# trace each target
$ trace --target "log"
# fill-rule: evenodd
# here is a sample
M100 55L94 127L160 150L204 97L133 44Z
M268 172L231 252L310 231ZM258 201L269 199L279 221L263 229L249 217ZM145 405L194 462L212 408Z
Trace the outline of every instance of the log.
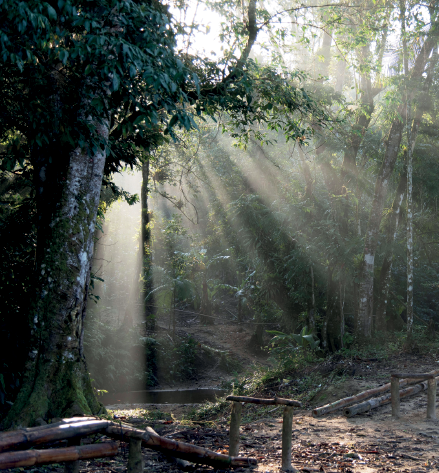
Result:
M241 402L268 405L284 405L288 406L301 407L301 403L299 401L281 398L267 399L257 398L242 396L237 396L231 395L226 397L226 400L230 401Z
M435 377L435 373L417 374L398 373L395 373L391 374L391 377L403 379L402 378L420 379L423 380L428 379L432 379Z
M169 461L176 463L180 468L185 469L193 465L192 463L182 459L174 457L170 455L167 455ZM158 436L158 434L155 430L148 426L147 428L146 426L146 431Z
M391 402L391 393L390 393L383 396L376 398L368 400L364 402L344 409L344 415L347 417L351 417L357 414L366 412L372 409L377 408L383 405L387 404ZM415 385L404 389L399 392L401 398L413 395L418 393L427 389L428 384L427 380L423 382Z
M195 463L205 464L224 469L231 467L247 467L257 465L257 460L253 458L241 457L231 457L227 455L216 453L207 449L194 445L176 441L159 436L147 431L138 430L122 424L120 425L113 424L106 428L105 433L109 436L123 441L127 441L131 437L142 439L142 445L147 447L175 457L185 459Z
M340 408L343 408L356 403L363 401L383 392L389 391L391 387L391 383L387 383L382 386L364 391L356 395L344 398L335 402L328 404L318 408L315 408L312 412L313 417L319 417L336 410ZM409 379L403 379L399 381L399 386L402 387L407 385L411 383L410 377ZM439 370L435 370L428 373L426 374L435 376L439 375Z
M229 436L229 454L231 457L239 455L240 428L242 409L242 403L234 401L232 407L231 419L230 423Z
M75 446L63 448L58 448L43 450L34 450L16 451L0 453L0 469L7 469L21 467L27 467L37 465L89 459L96 458L115 456L118 450L118 445L114 442L105 442L105 443L80 446Z
M23 427L13 430L5 431L0 433L0 440L16 433L17 432L29 433L39 431L41 431L68 424L73 424L73 423L89 421L102 420L96 417L73 417L71 418L65 418L55 423L51 423L40 426L24 428Z
M42 428L22 429L5 433L6 435L0 436L0 453L8 450L25 449L45 443L81 437L102 431L110 425L111 421L99 420L85 420L81 421L76 421L72 423L60 423L50 427L44 426Z

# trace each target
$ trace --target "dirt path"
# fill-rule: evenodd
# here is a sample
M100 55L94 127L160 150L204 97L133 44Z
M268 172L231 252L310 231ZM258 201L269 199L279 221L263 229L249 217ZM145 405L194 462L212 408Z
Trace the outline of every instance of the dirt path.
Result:
M322 418L312 418L310 409L299 411L295 414L293 429L293 466L301 471L346 472L423 472L439 470L439 421L426 421L426 392L424 392L401 402L401 420L392 420L390 403L368 413L345 419L340 410ZM438 367L435 357L400 354L384 361L355 359L324 363L318 367L323 379L329 377L331 382L318 393L311 402L310 408L330 402L388 382L391 371L428 372ZM240 455L257 457L259 464L253 471L270 473L279 471L281 462L281 445L282 411L279 407L270 417L242 424ZM165 409L174 420L172 424L155 425L162 435L186 442L194 443L219 452L228 453L228 418L220 418L213 423L188 424L184 419L187 412L196 406L167 405ZM145 450L145 459L148 471L160 472L169 471L180 472L178 465L170 463L162 456L154 452ZM138 412L147 407L150 411L164 406L127 406L124 412L129 420L130 412ZM270 386L261 396L272 395L278 392L278 386ZM212 471L212 468L192 466L189 471L199 472ZM243 418L250 418L252 406L244 405ZM220 346L223 335L217 330L215 338ZM333 377L336 373L344 373L340 380ZM251 471L249 468L237 471ZM129 407L138 409L130 411Z

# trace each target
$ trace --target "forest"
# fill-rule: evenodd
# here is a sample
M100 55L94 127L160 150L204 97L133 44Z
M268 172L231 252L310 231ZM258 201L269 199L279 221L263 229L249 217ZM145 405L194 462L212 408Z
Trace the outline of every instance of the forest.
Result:
M311 409L390 382L391 373L419 373L418 380L437 377L439 311L439 151L438 115L439 3L407 0L265 0L34 0L22 1L0 0L0 195L1 289L0 334L0 430L45 426L64 418L93 415L95 419L139 418L157 430L163 422L184 426L210 421L224 429L237 414L225 395L285 398L301 401L301 432L312 432ZM215 390L217 397L200 401L171 401L173 409L157 401L129 401L137 407L120 407L120 393L201 389ZM358 464L356 471L400 471L398 463L385 470L355 456L376 450L368 433L369 444L339 454ZM337 443L363 423L343 424L334 414L326 419L326 441ZM265 418L275 408L243 406L243 419ZM373 419L370 430L382 429L390 406L357 419ZM158 457L145 456L150 471L171 471L171 466L152 466ZM277 459L267 450L262 471L270 471ZM276 441L272 423L258 430ZM307 458L327 458L308 446ZM436 463L424 452L427 468ZM412 400L407 415L420 407ZM347 471L354 466L340 463L337 468ZM248 457L259 456L247 445ZM429 430L423 422L417 435Z

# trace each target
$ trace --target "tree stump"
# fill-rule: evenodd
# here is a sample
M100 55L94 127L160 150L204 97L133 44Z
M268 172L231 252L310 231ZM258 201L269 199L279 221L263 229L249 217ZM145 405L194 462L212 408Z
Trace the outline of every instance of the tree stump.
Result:
M141 439L137 438L130 437L129 442L129 453L127 467L127 473L143 473L144 469L144 464L141 447L142 441Z

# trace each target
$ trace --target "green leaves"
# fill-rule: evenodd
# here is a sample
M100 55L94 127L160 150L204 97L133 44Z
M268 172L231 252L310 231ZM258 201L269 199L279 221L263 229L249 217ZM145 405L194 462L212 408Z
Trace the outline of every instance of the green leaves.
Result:
M47 3L46 5L47 9L47 11L49 19L55 20L57 19L57 15L55 10L51 5Z

